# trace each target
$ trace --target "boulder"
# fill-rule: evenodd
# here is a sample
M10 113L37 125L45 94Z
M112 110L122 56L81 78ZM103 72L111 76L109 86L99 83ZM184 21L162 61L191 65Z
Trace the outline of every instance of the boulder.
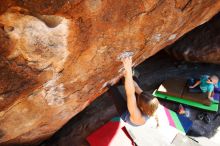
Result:
M153 55L166 46L171 44L185 33L206 22L220 10L220 1L216 0L211 1L203 0L191 1L193 0L178 0L172 1L168 0L164 1L160 0L110 0L108 1L98 0L24 0L6 0L0 2L0 82L0 145L13 145L18 144L25 145L38 143L49 137L65 124L68 120L84 109L87 106L97 97L107 90L106 85L111 80L119 75L123 65L117 59L120 55L126 51L130 51L134 53L133 59L135 66Z
M170 46L166 48L166 51L177 59L179 60L183 60L191 62L198 62L209 63L220 64L220 17L220 13L216 15L216 16L206 23L191 31L182 37L180 39Z

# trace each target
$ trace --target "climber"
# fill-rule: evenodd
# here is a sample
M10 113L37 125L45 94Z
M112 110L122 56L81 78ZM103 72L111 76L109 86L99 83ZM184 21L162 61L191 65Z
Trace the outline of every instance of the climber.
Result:
M112 98L120 115L122 116L122 120L124 116L125 123L126 122L134 126L144 125L148 123L147 120L152 121L153 118L155 120L153 128L159 126L158 121L157 114L156 116L156 111L159 105L159 101L153 96L149 93L143 91L133 79L132 74L132 58L130 57L126 57L122 59L122 60L124 67L125 70L123 74L125 79L124 83L127 99L127 104L128 114L121 114L123 113L127 113L125 112L125 108L126 104L123 104L123 98L114 86L109 87L109 91L110 95Z
M210 76L206 75L202 75L199 80L189 79L188 82L189 88L189 92L196 93L207 93L208 99L211 101L213 101L214 89L214 87L218 87L220 84L218 81L219 81L219 78L215 75Z
M132 57L127 57L122 60L124 67L125 71L124 75L125 79L125 88L127 99L127 106L130 116L129 115L128 120L131 124L138 125L144 125L149 118L153 116L157 116L155 114L157 109L159 105L159 101L153 96L150 93L144 92L143 91L137 84L137 83L133 81L132 74ZM136 90L137 96L136 98L135 92Z

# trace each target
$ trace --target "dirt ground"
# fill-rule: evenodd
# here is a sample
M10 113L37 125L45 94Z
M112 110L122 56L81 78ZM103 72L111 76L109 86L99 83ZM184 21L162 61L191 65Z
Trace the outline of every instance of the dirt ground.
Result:
M89 145L86 140L87 136L98 128L103 125L113 117L117 115L117 112L112 102L106 93L96 99L92 104L80 113L69 121L66 125L57 132L49 139L41 144L40 146L87 146ZM186 78L191 77L197 77L203 74L215 74L220 76L220 65L195 63L187 63L182 61L178 61L169 56L163 51L148 59L137 67L135 68L139 73L139 79L141 83L141 87L146 91L153 91L160 85L162 81L169 78L178 77L182 77ZM196 117L197 113L202 111L200 109L188 107L184 106L189 110L189 118L193 121L193 125L188 135L192 136L200 142L206 145L207 143L212 145L210 142L220 145L220 140L219 142L220 134L220 115L216 120L212 120L211 123L207 125L205 122L197 120ZM164 104L169 108L175 110L176 110L179 105L173 102L161 101ZM212 119L217 114L214 112L207 112Z

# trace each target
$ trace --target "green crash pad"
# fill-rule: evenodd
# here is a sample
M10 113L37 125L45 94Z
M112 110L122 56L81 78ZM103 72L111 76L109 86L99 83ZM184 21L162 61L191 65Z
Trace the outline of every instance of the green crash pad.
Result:
M188 87L186 83L187 81L186 79L178 78L171 78L164 81L163 82L157 90L159 92L163 94L180 98L196 102L209 106L211 105L211 101L206 97L208 96L207 94L199 93L191 93L188 91Z
M162 99L164 99L168 100L173 101L184 104L195 107L206 110L213 111L218 111L218 103L214 102L213 104L212 102L210 106L209 106L196 102L181 98L173 96L168 95L161 93L156 90L157 91L154 91L153 95Z

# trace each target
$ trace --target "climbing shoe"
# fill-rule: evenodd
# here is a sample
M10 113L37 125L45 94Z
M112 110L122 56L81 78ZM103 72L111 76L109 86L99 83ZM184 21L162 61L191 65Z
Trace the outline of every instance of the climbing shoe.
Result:
M180 104L178 110L178 114L183 115L186 113L184 107L183 108L182 104Z
M207 114L205 114L204 119L203 121L207 124L209 124L211 121L210 116Z
M196 117L197 119L202 121L204 119L205 113L198 113Z

